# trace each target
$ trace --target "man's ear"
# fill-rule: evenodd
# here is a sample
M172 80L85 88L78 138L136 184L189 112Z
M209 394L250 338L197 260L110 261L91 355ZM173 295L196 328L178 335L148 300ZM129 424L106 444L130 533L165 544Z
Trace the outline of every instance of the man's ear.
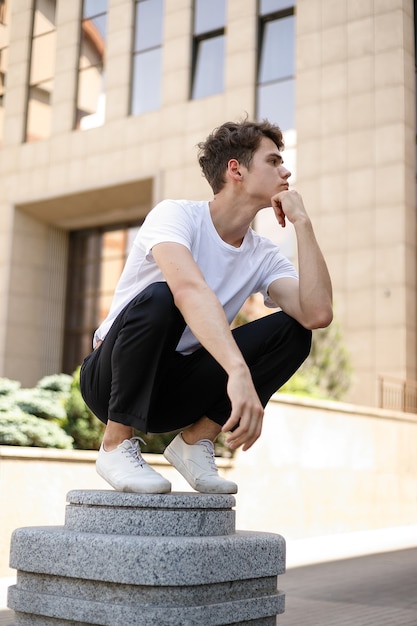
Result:
M239 181L242 179L242 175L240 169L240 164L238 160L236 159L230 159L228 163L228 173L230 177L237 181Z

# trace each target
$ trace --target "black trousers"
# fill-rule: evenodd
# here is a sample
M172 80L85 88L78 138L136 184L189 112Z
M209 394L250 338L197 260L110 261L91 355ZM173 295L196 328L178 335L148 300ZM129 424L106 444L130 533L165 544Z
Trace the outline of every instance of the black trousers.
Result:
M205 349L201 348L187 356L174 351L185 327L185 321L174 303L173 296L165 282L158 282L151 285L132 300L117 317L100 347L87 356L82 365L80 375L80 386L84 400L94 414L104 423L109 419L135 428L143 432L168 432L190 425L205 415L222 426L230 416L231 406L226 390L227 373ZM291 377L308 355L311 347L311 332L285 313L280 311L232 330L235 339L251 372L255 387L264 407L272 395Z

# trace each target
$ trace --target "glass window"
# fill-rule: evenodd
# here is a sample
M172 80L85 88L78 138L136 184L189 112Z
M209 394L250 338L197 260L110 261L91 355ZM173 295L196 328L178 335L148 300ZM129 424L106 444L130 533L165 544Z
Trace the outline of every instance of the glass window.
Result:
M0 48L3 48L9 44L10 32L10 3L5 3L0 1Z
M294 9L294 0L260 0L259 13L262 17L263 16L287 9Z
M133 76L132 105L132 114L136 115L150 111L159 109L161 102L161 93L162 53L161 49L157 49L144 52L134 57ZM146 86L146 88L140 88L140 86Z
M162 45L163 31L163 0L139 0L136 4L135 35L134 50L136 52L142 51L154 47L158 47Z
M162 55L163 33L163 20L164 4L163 0L137 0L135 11L135 25L132 73L131 110L132 115L136 115L161 108Z
M52 95L55 69L55 55L56 39L55 18L56 4L55 0L35 0L34 12L29 79L25 141L34 141L50 137Z
M226 5L225 0L196 0L194 6L194 35L199 35L224 28L226 21Z
M84 0L81 27L81 34L79 59L78 87L76 121L76 128L86 129L100 126L104 124L105 116L105 62L108 0Z
M270 81L288 78L295 76L295 56L294 52L295 32L295 21L294 16L290 16L279 19L266 22L263 29L263 35L259 67L259 82L264 83Z
M288 130L294 128L295 124L295 103L294 83L293 79L281 81L258 86L258 119L267 119L278 124L282 130Z
M296 137L295 128L295 30L294 3L283 0L259 0L258 47L258 65L256 105L258 119L267 119L279 125L284 132L286 148L284 155L285 165L293 173L290 182L294 183L295 169ZM275 229L276 220L272 207L258 214L255 221L255 228L259 233L272 239L289 259L296 263L296 243L293 229Z
M0 49L0 144L3 137L4 121L4 111L5 99L6 83L6 79L8 56L8 47Z
M101 14L105 14L107 12L108 4L108 0L84 0L83 7L83 19L89 19Z
M225 47L225 38L222 34L221 36L200 40L196 53L195 66L195 72L192 97L193 99L202 98L217 93L222 93L224 86L224 69Z
M56 35L55 30L33 39L32 46L32 51L30 73L30 85L36 85L47 81L52 82L54 73L55 61L55 55L50 53L55 50Z
M276 13L261 15L259 29L259 58L257 88L257 119L267 119L278 124L283 131L295 129L295 18L292 9L287 10L288 3L271 0L260 2L260 10L266 10L266 8L282 8L285 3L287 9Z
M66 306L66 313L63 372L72 373L92 349L92 335L109 311L115 287L120 276L138 228L138 224L125 224L116 226L91 228L70 233Z
M193 67L191 97L195 99L210 96L224 91L225 40L226 6L225 0L195 0L194 7Z
M5 83L7 70L8 60L8 47L0 48L0 95L3 100L5 90Z
M56 2L49 0L35 0L35 8L33 28L33 37L38 37L53 32L55 29L55 20Z
M0 23L2 24L6 24L7 22L7 16L8 4L9 4L8 0L0 0Z
M10 29L10 2L4 0L0 2L0 146L3 138L4 122L4 111L6 87L6 80L8 64Z

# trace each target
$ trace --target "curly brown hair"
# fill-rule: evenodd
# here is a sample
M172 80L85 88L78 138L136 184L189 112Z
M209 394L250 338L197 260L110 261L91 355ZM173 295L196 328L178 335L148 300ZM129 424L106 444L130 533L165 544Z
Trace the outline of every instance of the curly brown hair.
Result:
M280 128L267 120L256 122L245 120L240 122L226 122L214 130L205 141L198 144L198 160L203 173L215 194L221 191L225 183L225 173L229 159L236 159L246 167L250 166L253 156L263 137L270 138L276 145L279 151L284 148L283 136Z

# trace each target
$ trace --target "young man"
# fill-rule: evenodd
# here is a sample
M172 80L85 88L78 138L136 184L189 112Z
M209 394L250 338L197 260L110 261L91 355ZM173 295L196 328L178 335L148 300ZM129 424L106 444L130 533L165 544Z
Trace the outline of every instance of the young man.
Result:
M146 432L168 432L183 428L163 453L196 491L212 493L235 493L238 485L219 476L214 459L213 443L221 431L228 432L227 442L231 449L249 449L261 434L264 408L272 394L295 372L309 354L312 329L327 326L332 321L332 290L328 271L300 195L289 187L290 172L284 167L282 158L283 140L281 130L272 123L243 121L239 123L228 122L217 128L200 146L199 163L214 193L212 201L167 200L158 204L148 215L137 235L117 287L109 314L94 335L94 350L84 361L81 372L81 389L87 405L107 425L96 464L98 473L117 490L144 493L162 493L171 490L170 483L143 461L133 428ZM294 225L298 251L298 274L274 244L251 229L251 224L259 211L271 205L274 209L278 225L284 227L287 219ZM261 292L267 305L281 310L231 331L230 324L249 295Z

